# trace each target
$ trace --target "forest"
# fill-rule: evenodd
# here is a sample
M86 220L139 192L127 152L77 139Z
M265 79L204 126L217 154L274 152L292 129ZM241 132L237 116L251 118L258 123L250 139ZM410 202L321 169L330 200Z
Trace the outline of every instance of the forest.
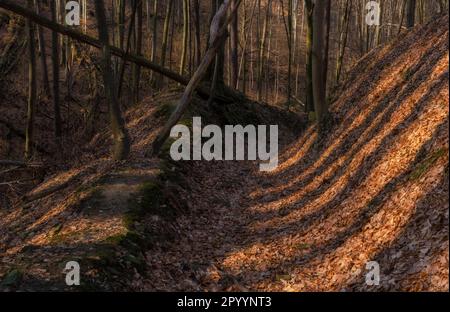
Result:
M0 291L229 292L449 292L449 5L448 0L25 0L0 0Z

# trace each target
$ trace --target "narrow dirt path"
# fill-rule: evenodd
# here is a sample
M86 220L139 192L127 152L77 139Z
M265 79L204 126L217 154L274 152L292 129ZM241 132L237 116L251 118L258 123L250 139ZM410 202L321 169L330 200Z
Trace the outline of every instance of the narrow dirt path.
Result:
M248 209L251 200L248 196L254 188L258 187L258 181L251 172L256 169L256 164L247 162L198 162L193 164L193 170L194 174L190 182L192 189L189 213L178 220L179 229L178 238L166 248L150 251L147 255L150 277L147 281L146 287L150 290L224 290L234 288L238 290L243 290L245 286L240 284L226 268L222 266L223 259L231 252L238 250L243 247L252 239L248 232L248 226L254 220Z

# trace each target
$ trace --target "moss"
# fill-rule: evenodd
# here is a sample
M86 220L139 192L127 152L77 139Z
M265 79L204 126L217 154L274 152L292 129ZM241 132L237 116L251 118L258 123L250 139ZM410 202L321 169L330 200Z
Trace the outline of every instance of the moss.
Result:
M245 125L256 125L261 123L261 119L254 109L250 107L243 105L238 105L232 104L234 105L228 105L224 110L223 108L222 113L226 120L227 124L238 125L236 124Z
M165 102L158 107L155 113L155 117L158 118L164 118L168 119L172 113L175 109L175 107L176 107L174 102Z
M187 126L191 131L193 127L193 117L191 116L188 117L186 117L182 119L178 122L178 124Z
M449 151L445 148L441 148L433 153L428 157L417 165L416 167L409 176L409 179L413 181L416 180L420 179L426 172L428 172L435 162L445 155Z
M412 69L412 68L407 67L409 68L404 69L400 74L401 77L403 81L407 81L412 77L414 73Z
M53 245L61 244L62 243L72 240L77 237L76 233L71 232L62 234L58 232L59 233L54 233L49 240L49 243Z
M3 277L1 282L0 285L5 287L16 286L22 281L24 273L19 269L12 269Z
M161 148L158 156L163 159L170 159L170 149L172 145L175 141L177 139L170 137L164 142L164 143Z
M142 185L140 191L141 199L139 204L144 213L149 213L161 215L164 215L165 211L162 207L163 207L164 203L164 198L163 194L162 187L159 182L147 182Z

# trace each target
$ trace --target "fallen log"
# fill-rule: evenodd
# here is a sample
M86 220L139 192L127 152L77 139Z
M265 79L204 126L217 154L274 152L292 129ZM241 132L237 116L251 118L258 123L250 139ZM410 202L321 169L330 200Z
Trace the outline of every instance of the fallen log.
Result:
M100 49L103 49L103 43L97 39L70 28L54 22L30 10L19 5L15 1L5 0L0 0L0 8L2 8L29 19L35 23L59 33L72 38L78 41ZM121 49L114 46L110 46L110 50L112 54L125 60L149 69L173 80L179 83L188 86L190 79L148 60L145 57L137 55L133 53L128 53ZM226 87L224 95L216 95L214 98L215 101L223 104L232 103L239 99L240 100L244 100L245 96L238 92ZM206 100L208 100L210 96L210 92L208 87L202 84L198 84L195 89L200 97Z

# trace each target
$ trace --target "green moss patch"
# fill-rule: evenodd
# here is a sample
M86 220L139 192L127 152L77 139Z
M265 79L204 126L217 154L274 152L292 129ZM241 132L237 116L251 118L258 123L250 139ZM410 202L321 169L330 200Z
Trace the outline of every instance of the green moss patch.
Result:
M448 153L448 149L444 148L442 148L429 155L426 159L419 163L409 176L409 179L413 181L416 180L420 179L424 174L430 170L430 169L436 162L438 160L442 157Z

